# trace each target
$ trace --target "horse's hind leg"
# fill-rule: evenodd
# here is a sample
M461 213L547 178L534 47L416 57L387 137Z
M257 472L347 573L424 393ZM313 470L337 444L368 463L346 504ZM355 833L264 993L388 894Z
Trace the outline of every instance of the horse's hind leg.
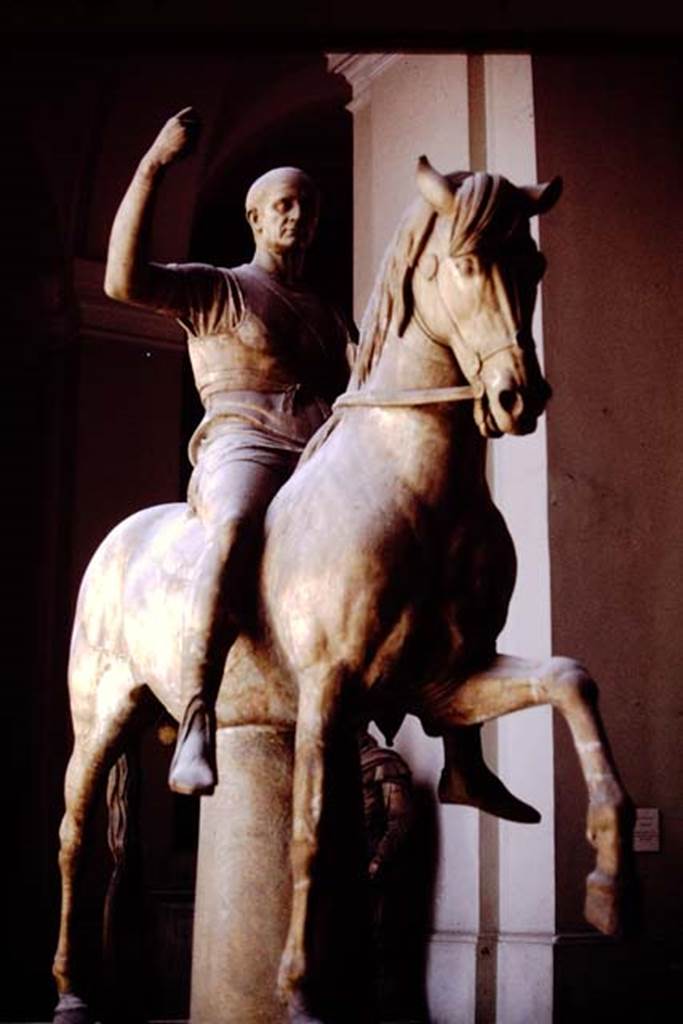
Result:
M611 753L597 705L597 686L583 667L573 659L554 657L541 663L499 655L489 668L452 687L437 685L425 688L419 713L427 733L447 735L451 727L477 724L527 707L550 704L564 716L570 729L588 792L587 838L597 853L596 868L588 877L585 914L589 922L607 935L619 931L621 892L628 862L633 816L631 803L622 785Z
M142 997L142 937L140 922L143 892L142 883L142 855L139 832L140 754L137 737L130 737L125 753L118 758L108 773L106 801L108 812L107 840L114 864L105 899L103 938L103 955L105 970L104 999L106 1006L101 1015L103 1024L118 1024L122 1021L131 1024L140 1020Z
M62 901L59 936L53 967L59 998L54 1018L55 1024L88 1024L90 1017L86 1004L79 993L82 980L77 974L78 969L74 914L78 898L83 857L86 851L86 834L95 801L101 790L107 772L125 745L126 734L134 725L141 706L142 691L136 689L127 667L121 664L100 673L93 671L91 683L72 688L72 709L74 732L74 747L68 764L65 781L65 811L60 828L59 864L62 883Z

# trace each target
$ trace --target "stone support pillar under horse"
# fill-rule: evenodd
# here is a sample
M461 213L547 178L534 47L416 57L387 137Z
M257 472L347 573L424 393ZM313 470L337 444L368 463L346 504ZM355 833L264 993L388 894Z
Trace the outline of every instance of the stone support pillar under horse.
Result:
M192 963L191 1024L286 1024L296 1018L277 991L277 975L288 928L292 904L290 852L294 743L294 728L244 725L217 730L218 785L212 797L202 800L197 871ZM366 926L365 846L362 831L360 779L352 761L357 757L355 735L345 734L330 752L337 770L325 797L331 810L324 829L318 898L308 936L313 965L306 1000L316 1016L300 1014L301 1022L320 1018L331 1024L359 1024L373 1020L368 969L371 957Z
M194 917L191 1000L191 1024L223 1024L233 1021L245 1024L286 1024L287 1006L276 995L277 974L291 909L291 880L289 862L294 731L292 727L240 726L217 730L218 787L212 797L202 800Z

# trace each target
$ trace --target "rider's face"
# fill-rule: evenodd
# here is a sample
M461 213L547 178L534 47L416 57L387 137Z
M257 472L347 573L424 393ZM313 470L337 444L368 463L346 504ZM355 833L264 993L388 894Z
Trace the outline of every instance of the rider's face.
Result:
M306 249L311 243L317 223L317 199L304 184L294 179L285 179L269 187L262 195L258 205L251 213L250 220L255 234L262 244L271 252L280 253L295 249Z

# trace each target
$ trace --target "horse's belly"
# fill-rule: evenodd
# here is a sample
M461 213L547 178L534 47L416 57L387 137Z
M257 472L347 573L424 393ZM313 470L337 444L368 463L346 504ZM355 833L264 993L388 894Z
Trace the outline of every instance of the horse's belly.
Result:
M216 707L218 725L222 727L244 725L263 725L289 727L296 724L298 692L289 674L281 669L273 652L267 645L245 633L236 640L229 654Z
M493 654L497 637L505 623L516 576L516 560L513 542L501 513L491 502L486 502L461 524L461 529L454 533L445 560L444 599L442 603L442 614L451 633L460 639L465 661L476 661Z

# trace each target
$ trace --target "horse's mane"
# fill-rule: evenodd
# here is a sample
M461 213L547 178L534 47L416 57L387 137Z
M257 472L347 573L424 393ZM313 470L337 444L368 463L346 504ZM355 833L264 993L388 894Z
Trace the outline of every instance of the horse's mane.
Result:
M440 215L421 195L408 207L386 250L361 322L358 347L348 386L349 391L359 390L367 380L380 357L393 324L400 338L412 318L413 308L411 282L419 259L427 244L439 216L449 232L449 251L463 253L503 239L518 225L523 214L523 204L515 200L520 192L503 177L482 172L461 172L446 175L455 194L451 213ZM298 465L308 461L330 436L339 420L339 414L335 412L309 441Z
M349 383L349 390L357 390L364 384L380 356L392 322L397 320L399 335L403 332L412 312L410 284L417 261L431 235L438 214L422 197L418 197L407 209L385 252L360 325L358 348Z

